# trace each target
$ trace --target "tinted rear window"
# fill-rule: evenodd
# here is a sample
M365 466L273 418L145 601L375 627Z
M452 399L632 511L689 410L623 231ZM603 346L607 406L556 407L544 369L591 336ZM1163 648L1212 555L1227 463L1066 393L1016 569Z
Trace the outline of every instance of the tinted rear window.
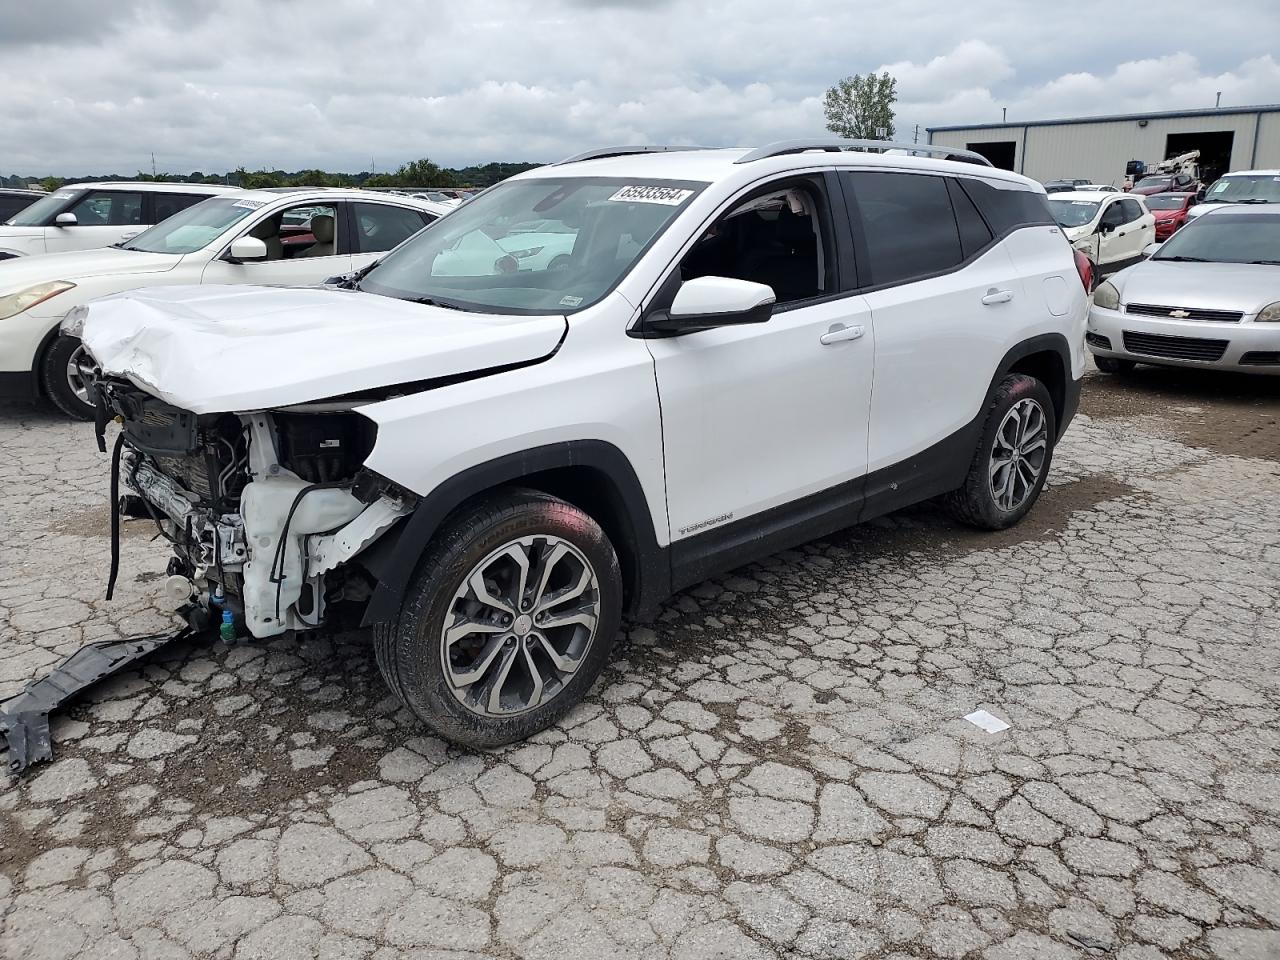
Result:
M957 266L963 259L960 239L947 188L946 178L919 174L863 172L844 173L856 199L857 212L861 219L873 286L891 284L940 273Z
M1049 209L1046 197L1040 193L1022 189L1003 189L995 187L986 181L960 177L959 181L995 234L1000 235L1020 226L1056 223Z

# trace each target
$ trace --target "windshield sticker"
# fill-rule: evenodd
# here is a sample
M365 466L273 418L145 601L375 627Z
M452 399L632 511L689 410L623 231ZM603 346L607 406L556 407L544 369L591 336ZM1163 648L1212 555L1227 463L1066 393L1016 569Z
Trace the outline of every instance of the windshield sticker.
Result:
M52 197L63 199L70 199L77 196L77 192L70 190L59 190L54 193Z
M251 209L257 209L266 204L265 201L260 201L243 199L234 202L233 205L235 207Z
M694 192L689 189L685 189L657 186L631 185L622 188L608 199L612 202L636 202L649 203L672 206L679 206Z
M583 298L579 296L564 296L559 302L560 305L570 307L577 307L582 303Z
M1080 200L1071 201L1072 205L1085 206L1089 206L1093 205L1094 201Z

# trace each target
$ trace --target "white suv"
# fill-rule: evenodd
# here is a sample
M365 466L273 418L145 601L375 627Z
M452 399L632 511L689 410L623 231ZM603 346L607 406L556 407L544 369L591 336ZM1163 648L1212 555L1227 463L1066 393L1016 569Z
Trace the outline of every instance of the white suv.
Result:
M218 194L234 191L232 187L203 184L130 181L74 184L60 188L13 215L0 226L0 261L17 257L106 247L130 237L188 207Z
M378 660L392 690L431 727L475 747L510 742L546 726L581 698L607 661L621 617L647 618L671 592L778 550L939 494L964 521L992 530L1016 523L1034 504L1078 400L1088 299L1071 250L1034 181L977 163L844 150L841 143L790 142L754 150L611 149L535 170L490 189L367 268L323 289L200 288L138 291L79 307L67 321L102 367L96 386L100 443L111 417L123 418L113 458L125 515L153 518L175 545L168 589L193 621L260 638L335 623L344 607L372 626ZM573 237L566 259L540 257L539 241L502 242L517 234Z

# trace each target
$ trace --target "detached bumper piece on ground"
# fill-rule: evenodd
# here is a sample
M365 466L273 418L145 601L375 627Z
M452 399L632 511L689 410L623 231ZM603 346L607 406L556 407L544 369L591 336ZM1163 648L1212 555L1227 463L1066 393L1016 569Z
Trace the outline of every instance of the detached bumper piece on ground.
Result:
M172 634L148 636L119 641L105 641L87 645L76 651L49 674L28 684L22 692L0 703L0 733L5 739L8 751L7 768L12 775L20 774L32 763L51 760L53 756L50 723L51 713L88 688L170 644L194 635L190 629L185 628Z

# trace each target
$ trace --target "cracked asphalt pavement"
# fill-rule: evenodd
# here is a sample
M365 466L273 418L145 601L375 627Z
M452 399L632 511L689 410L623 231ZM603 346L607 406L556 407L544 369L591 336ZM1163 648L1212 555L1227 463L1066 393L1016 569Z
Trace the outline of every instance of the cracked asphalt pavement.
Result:
M963 958L1018 960L1204 958L1276 960L1280 946L1280 383L1142 369L1125 381L1090 374L1081 414L1057 452L1050 488L1022 527L996 535L967 532L924 505L704 583L674 598L654 623L635 627L587 701L559 725L523 744L484 754L459 751L433 736L389 698L363 636L244 645L188 643L95 689L55 721L55 760L0 788L0 955L6 958L558 958ZM84 642L167 630L173 621L158 593L166 552L144 525L127 524L116 602L101 600L107 565L107 458L96 453L89 428L28 407L0 406L0 697L9 695ZM1012 725L990 735L962 718L982 708Z

